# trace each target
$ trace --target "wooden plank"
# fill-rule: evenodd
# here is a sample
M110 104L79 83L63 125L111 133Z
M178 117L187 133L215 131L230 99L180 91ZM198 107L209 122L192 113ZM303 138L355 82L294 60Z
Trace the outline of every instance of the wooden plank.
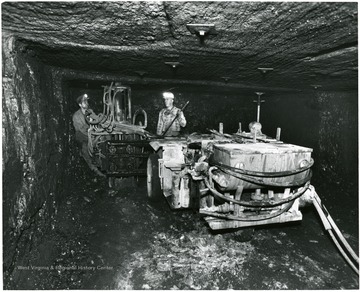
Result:
M227 220L211 217L205 217L205 219L209 225L211 229L216 230L226 229L231 228L237 228L255 226L273 224L289 222L297 221L301 221L302 219L302 213L299 211L296 211L292 212L286 212L276 217L267 220L255 221L245 221Z

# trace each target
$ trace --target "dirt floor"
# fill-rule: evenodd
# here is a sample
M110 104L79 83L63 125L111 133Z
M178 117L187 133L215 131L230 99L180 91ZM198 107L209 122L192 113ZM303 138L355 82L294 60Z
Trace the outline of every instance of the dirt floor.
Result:
M146 198L146 180L125 179L118 181L116 189L110 189L107 180L98 178L82 169L74 178L73 184L58 213L53 228L43 240L41 245L34 247L28 256L27 265L16 267L7 285L8 289L161 289L169 290L184 289L226 290L231 289L241 290L308 289L359 289L358 277L345 262L330 239L312 208L303 209L303 221L298 223L256 228L252 241L240 242L234 233L218 234L211 233L205 223L195 211L171 211L165 201L155 205L149 204ZM343 234L356 251L358 249L357 223L354 228L347 228L352 232ZM348 218L335 220L339 227L349 225Z

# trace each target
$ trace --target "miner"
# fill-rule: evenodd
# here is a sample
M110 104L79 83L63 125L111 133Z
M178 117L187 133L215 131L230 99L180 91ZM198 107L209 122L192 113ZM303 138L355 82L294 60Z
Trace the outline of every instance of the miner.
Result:
M186 127L186 120L184 115L182 111L178 108L173 105L174 99L174 94L170 92L164 92L163 95L165 106L165 108L160 111L158 120L157 129L157 135L166 136L178 136L180 133L180 127Z
M86 116L94 112L89 108L88 100L89 98L86 93L77 97L76 101L80 108L74 113L72 118L73 122L73 125L75 129L75 138L81 147L81 151L80 154L84 159L88 165L90 169L100 176L105 176L93 163L88 151L88 130L90 126L86 118Z

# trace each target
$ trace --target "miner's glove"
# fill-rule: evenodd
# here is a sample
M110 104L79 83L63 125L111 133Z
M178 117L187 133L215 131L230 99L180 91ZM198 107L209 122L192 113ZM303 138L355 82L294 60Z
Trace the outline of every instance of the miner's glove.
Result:
M178 109L176 116L177 119L180 119L181 117L181 113L182 113L181 109Z

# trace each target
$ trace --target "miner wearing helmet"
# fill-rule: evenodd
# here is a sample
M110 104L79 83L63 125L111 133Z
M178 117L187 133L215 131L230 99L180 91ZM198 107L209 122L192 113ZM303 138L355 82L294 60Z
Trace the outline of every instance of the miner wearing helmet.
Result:
M182 111L178 108L173 105L174 99L174 94L170 92L163 92L163 96L165 104L165 108L160 111L158 120L157 129L157 135L166 136L178 136L180 133L180 127L186 127L186 120L184 115Z
M86 140L87 143L88 137L88 133L89 125L85 117L86 116L86 112L89 108L88 100L89 98L87 94L84 94L77 97L76 102L79 106L80 107L73 115L72 120L73 118L73 123L75 130L75 136L77 141L81 142Z
M93 163L88 151L88 130L90 126L86 118L86 116L94 112L89 108L88 100L89 98L87 94L83 94L76 98L76 101L80 108L74 113L72 118L73 122L73 125L75 129L75 138L81 148L80 154L84 159L92 171L101 176L105 176Z

